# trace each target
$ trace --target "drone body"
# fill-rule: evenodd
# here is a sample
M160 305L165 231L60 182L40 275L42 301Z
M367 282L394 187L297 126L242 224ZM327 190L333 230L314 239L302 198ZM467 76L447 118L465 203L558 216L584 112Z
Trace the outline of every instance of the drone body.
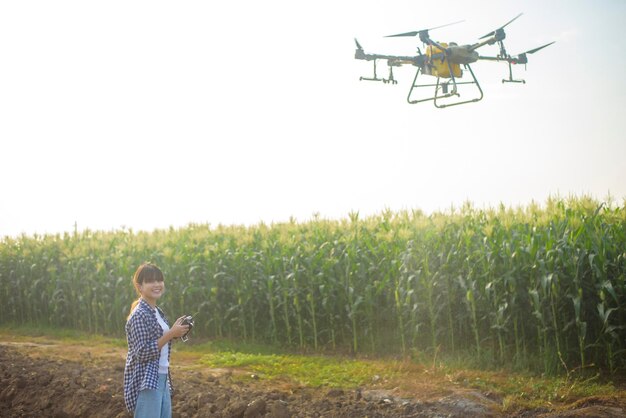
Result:
M414 56L398 56L378 54L366 54L356 38L356 47L355 59L373 61L374 67L374 77L361 77L360 80L379 81L386 83L397 84L393 74L393 67L399 67L403 65L414 65L417 70L407 98L408 103L413 104L432 100L435 106L439 108L480 101L483 97L483 92L472 70L470 65L480 60L501 61L507 62L509 67L509 78L501 81L506 82L526 83L524 80L513 79L512 70L512 64L524 64L528 62L527 54L531 54L552 44L553 42L514 56L509 55L506 51L503 41L506 35L503 28L521 16L521 13L501 27L480 38L482 41L473 44L459 45L453 42L447 43L433 41L430 37L428 31L461 22L453 23L429 29L392 35L388 37L419 36L420 40L427 46L423 55L418 47L418 54ZM497 56L480 56L477 50L486 45L492 45L498 43L500 51ZM385 59L389 68L389 75L387 79L378 77L376 71L376 60ZM468 99L460 99L459 85L474 85L477 94ZM437 79L435 84L417 84L417 79L420 74L432 76ZM434 96L418 94L418 89L424 87L436 87ZM463 82L456 80L463 77L462 67L470 72L472 80Z

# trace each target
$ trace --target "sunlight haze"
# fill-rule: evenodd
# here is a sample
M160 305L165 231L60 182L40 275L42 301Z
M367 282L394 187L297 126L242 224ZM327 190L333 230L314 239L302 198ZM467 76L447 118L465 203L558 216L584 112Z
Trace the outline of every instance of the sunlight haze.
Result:
M616 0L586 1L459 1L417 2L244 0L236 2L82 1L24 1L0 3L0 236L71 231L75 229L110 230L125 227L137 230L185 226L190 223L251 224L310 219L314 214L333 219L343 218L353 211L365 216L387 209L437 211L471 201L478 207L543 203L550 196L589 195L603 201L609 194L619 203L626 197L626 140L624 129L626 83L621 75L626 66L626 2ZM371 76L372 64L354 59L356 37L367 53L415 55L417 46L425 50L418 38L384 38L391 34L419 30L462 20L459 24L431 31L431 39L467 45L521 13L525 14L506 27L506 50L514 55L556 40L555 44L530 56L528 66L514 65L514 77L526 79L526 84L501 83L508 74L506 63L480 62L471 65L485 94L481 102L438 110L430 103L410 105L405 100L416 70L408 66L393 69L398 85L359 81L360 76ZM496 45L480 48L481 55L497 55ZM378 62L378 76L388 76L385 62Z

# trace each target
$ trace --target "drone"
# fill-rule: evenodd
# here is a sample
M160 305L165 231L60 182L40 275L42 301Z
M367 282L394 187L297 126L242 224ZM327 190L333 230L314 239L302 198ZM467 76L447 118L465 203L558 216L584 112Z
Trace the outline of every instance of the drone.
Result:
M394 67L400 67L404 65L411 65L418 68L407 97L408 104L415 104L423 102L432 101L437 108L442 108L480 101L483 97L483 92L470 65L480 60L504 62L508 64L509 76L502 83L525 83L525 80L513 78L512 65L528 63L528 55L552 45L555 41L516 55L511 55L507 52L503 41L507 37L504 28L524 14L522 12L504 25L479 38L479 41L473 44L459 45L454 42L447 43L434 41L430 38L429 31L460 23L461 21L451 23L427 29L391 35L385 37L410 37L419 36L420 41L426 46L424 54L418 46L416 56L401 56L378 54L367 54L355 37L356 46L355 59L369 61L373 61L373 77L360 77L360 80L375 81L381 81L386 84L397 84L393 71ZM497 56L482 56L477 51L481 46L498 44L499 50ZM379 78L377 74L376 60L386 60L389 68L389 78ZM476 91L470 99L462 98L459 91L459 85L474 85ZM420 74L436 77L435 83L418 84L418 78ZM464 76L461 66L471 74L472 81L458 81ZM434 96L418 93L425 91L417 89L435 87Z

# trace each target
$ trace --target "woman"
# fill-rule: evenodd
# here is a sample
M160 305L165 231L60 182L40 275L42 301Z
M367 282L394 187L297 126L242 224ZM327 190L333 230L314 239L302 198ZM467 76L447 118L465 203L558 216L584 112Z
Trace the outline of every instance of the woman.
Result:
M132 304L130 313L125 327L128 345L128 352L124 375L124 396L127 409L134 412L134 417L171 417L171 378L169 374L169 362L172 339L181 337L189 330L189 326L180 324L184 317L179 318L170 329L163 311L155 305L164 292L165 287L163 274L157 266L149 263L143 263L136 271L133 278L133 284L140 298Z

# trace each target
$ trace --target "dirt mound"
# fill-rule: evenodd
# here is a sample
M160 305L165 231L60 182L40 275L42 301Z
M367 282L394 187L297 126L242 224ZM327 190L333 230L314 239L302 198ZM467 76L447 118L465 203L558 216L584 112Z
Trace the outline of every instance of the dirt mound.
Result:
M499 404L477 392L451 393L435 400L424 401L394 397L391 391L362 389L354 391L288 387L284 388L261 381L241 382L227 372L211 370L194 370L178 367L171 370L176 389L173 400L173 417L256 418L323 417L425 417L500 417ZM122 396L123 360L118 352L106 357L94 356L75 347L72 357L80 360L70 360L57 355L48 355L45 350L33 354L34 347L3 344L0 348L0 417L129 417L125 410ZM586 416L623 416L624 409L613 405L592 405L588 404L577 405L578 409L559 414L550 414L546 411L525 411L516 416L522 417L541 416L561 417L578 416L582 413L592 413Z
M78 417L99 416L114 417L123 411L120 378L124 371L111 368L85 368L79 364L62 360L34 359L21 355L14 348L0 347L0 378L2 382L0 396L0 417L26 417L39 416L62 417Z

